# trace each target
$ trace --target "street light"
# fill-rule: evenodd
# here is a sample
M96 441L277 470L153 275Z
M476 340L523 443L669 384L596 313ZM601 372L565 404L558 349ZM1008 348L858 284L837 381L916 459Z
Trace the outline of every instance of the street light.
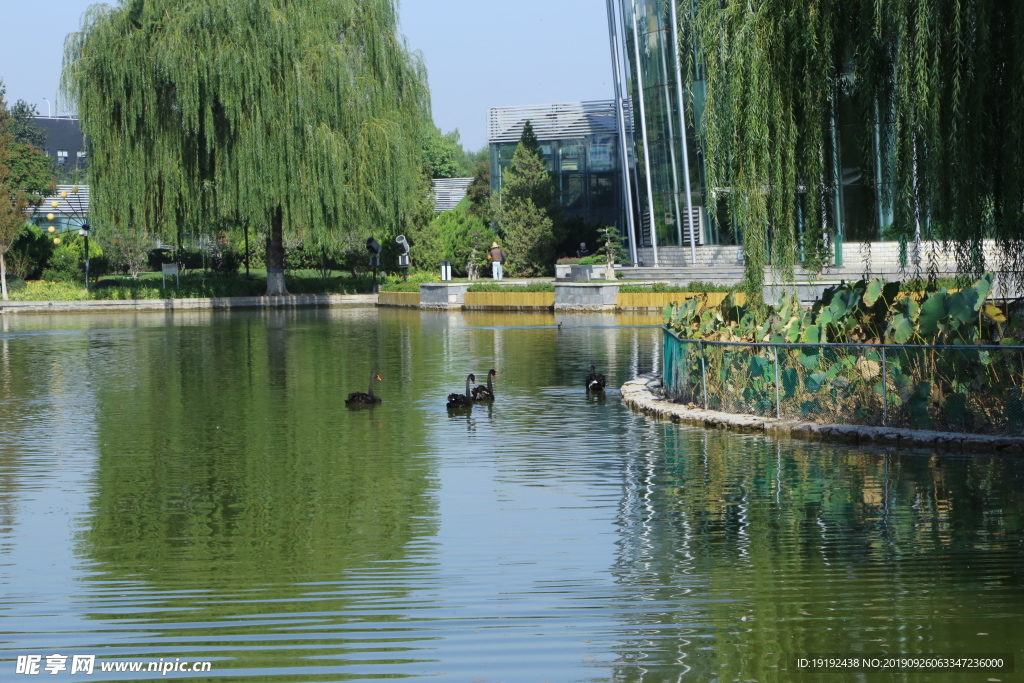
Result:
M370 253L370 265L373 270L373 279L372 292L376 294L379 290L377 278L377 269L380 264L380 254L382 250L381 245L371 236L366 240L365 244L367 249Z
M409 254L410 246L404 235L398 235L395 240L398 246L399 260L399 265L403 270L403 282L407 282L407 273L410 263L410 259Z

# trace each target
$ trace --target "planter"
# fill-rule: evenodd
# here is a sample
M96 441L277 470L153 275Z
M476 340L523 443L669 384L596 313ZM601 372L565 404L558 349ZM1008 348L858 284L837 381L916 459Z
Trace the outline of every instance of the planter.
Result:
M555 310L602 311L614 311L619 284L601 281L602 282L568 283L555 283Z
M378 295L377 306L399 306L418 307L420 303L420 292L380 292Z
M555 276L557 280L572 280L573 269L589 269L589 279L615 279L614 272L614 265L611 271L612 276L608 278L608 270L606 264L589 265L569 264L555 264ZM616 266L621 268L622 266Z
M551 292L466 292L464 307L468 309L490 309L494 308L532 310L551 310L555 302L555 294Z
M593 266L589 265L570 265L570 280L573 282L589 282L592 278Z
M419 304L421 308L458 309L462 308L470 284L466 282L442 282L440 283L424 283L420 285Z

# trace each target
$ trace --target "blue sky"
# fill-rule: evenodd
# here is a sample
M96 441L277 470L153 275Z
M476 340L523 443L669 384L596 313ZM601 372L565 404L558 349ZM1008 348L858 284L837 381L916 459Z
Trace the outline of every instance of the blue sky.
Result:
M402 28L411 49L422 52L429 71L435 123L445 132L459 128L465 148L475 150L486 144L486 114L488 107L555 102L606 99L613 97L604 0L400 0ZM56 100L65 35L79 28L80 17L91 0L0 0L4 19L0 24L0 77L6 85L8 102L23 99L36 105L45 116L49 99L52 113L68 113Z

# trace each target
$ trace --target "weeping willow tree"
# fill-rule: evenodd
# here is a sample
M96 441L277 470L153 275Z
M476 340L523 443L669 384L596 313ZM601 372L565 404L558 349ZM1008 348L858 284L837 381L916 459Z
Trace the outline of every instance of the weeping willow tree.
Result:
M267 241L268 295L284 294L284 237L331 243L340 232L358 230L365 234L397 231L419 203L422 129L430 122L425 69L398 36L395 0L122 0L117 7L95 6L86 13L81 31L68 37L62 88L79 112L83 132L89 139L94 222L120 230L141 229L176 240L218 221L237 221L264 232Z
M954 250L961 273L975 274L995 264L1024 284L1024 173L1019 162L1024 155L1024 3L1008 0L692 0L680 4L681 14L692 17L681 37L684 46L693 40L701 61L686 68L706 79L707 102L700 121L711 204L724 203L745 247L747 293L760 298L769 251L773 267L783 280L792 280L799 256L809 269L819 269L828 261L828 240L839 231L840 153L839 133L840 101L845 98L855 119L842 124L862 128L863 159L875 159L859 171L878 197L870 212L885 204L892 207L894 231L905 239L936 238ZM995 238L1002 263L986 264L981 247L985 238Z

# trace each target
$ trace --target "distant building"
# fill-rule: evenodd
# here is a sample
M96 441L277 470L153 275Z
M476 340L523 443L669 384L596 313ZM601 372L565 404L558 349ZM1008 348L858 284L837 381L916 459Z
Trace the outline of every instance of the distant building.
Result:
M489 110L489 140L492 193L496 194L504 185L504 173L509 166L526 122L530 121L549 171L553 174L562 213L567 217L578 217L593 225L615 225L624 231L626 223L615 104L615 100L493 108Z
M435 212L441 212L454 209L466 195L468 187L474 178L441 178L432 180L432 185L435 198Z
M67 116L53 117L36 116L34 120L35 124L46 133L46 147L43 151L59 165L66 168L83 167L87 163L85 142L77 118Z

